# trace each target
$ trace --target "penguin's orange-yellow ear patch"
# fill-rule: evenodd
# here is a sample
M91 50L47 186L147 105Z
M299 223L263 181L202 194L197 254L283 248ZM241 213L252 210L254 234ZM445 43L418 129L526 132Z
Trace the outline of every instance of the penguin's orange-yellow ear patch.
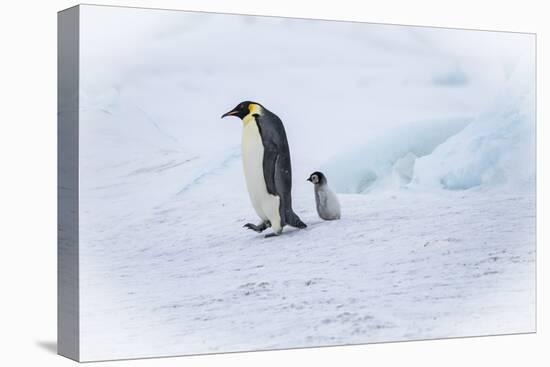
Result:
M255 120L254 115L257 114L257 115L261 114L261 108L259 105L252 103L251 102L248 106L249 113L243 118L243 122L245 126L246 125L250 122Z
M248 105L249 113L251 114L258 113L259 111L259 106L257 104L251 103Z

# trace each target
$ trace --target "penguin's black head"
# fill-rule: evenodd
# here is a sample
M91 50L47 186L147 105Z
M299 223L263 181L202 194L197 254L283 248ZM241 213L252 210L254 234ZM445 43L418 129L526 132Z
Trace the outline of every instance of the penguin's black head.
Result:
M317 172L313 172L307 180L308 181L309 181L316 185L319 184L326 184L327 182L327 180L325 176L322 172L316 171Z
M238 117L242 119L251 113L253 114L257 113L257 110L262 106L258 103L249 101L246 101L239 103L235 108L228 112L222 115L221 118L223 118L227 116L234 116Z

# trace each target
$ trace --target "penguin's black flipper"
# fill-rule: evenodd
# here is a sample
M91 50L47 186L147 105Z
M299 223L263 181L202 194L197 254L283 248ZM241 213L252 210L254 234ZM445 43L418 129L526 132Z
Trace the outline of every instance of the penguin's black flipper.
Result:
M278 152L271 147L264 147L263 167L264 173L264 178L266 182L266 188L269 194L274 195L280 196L280 192L277 189L275 178L275 173L278 168L277 166L278 156Z

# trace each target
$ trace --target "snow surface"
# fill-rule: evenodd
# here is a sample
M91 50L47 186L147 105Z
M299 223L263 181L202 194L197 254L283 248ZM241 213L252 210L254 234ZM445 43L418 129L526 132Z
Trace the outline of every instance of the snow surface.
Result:
M534 39L533 35L330 22L83 6L81 19L80 142L80 254L81 358L90 360L375 342L523 332L535 330L535 272ZM241 123L236 119L220 119L221 114L246 99L256 100L279 115L285 124L292 154L294 209L309 226L305 231L286 228L283 236L267 239L241 226L257 220L246 192L240 154ZM316 215L313 188L306 179L314 170L323 170L342 203L342 220L322 222Z
M300 217L310 225L306 230L286 230L284 236L268 239L240 227L254 216L245 197L226 195L222 186L215 190L219 177L213 176L197 188L196 194L209 195L207 200L191 200L185 195L158 208L149 215L95 227L82 250L82 321L84 356L88 358L119 358L342 344L525 332L535 329L535 300L534 195L520 195L452 192L441 196L402 193L391 196L340 195L345 212L341 221L323 222L314 213L313 198L299 198L296 203Z

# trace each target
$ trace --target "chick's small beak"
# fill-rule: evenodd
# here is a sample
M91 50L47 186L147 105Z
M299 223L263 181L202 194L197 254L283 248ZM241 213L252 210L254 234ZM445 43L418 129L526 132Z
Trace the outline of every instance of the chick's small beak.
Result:
M310 182L312 181L311 178L312 177L308 178L307 177L307 181L311 181Z
M230 116L234 115L238 113L239 112L235 110L231 110L233 111L230 111L226 113L225 113L220 117L223 118L229 116Z

